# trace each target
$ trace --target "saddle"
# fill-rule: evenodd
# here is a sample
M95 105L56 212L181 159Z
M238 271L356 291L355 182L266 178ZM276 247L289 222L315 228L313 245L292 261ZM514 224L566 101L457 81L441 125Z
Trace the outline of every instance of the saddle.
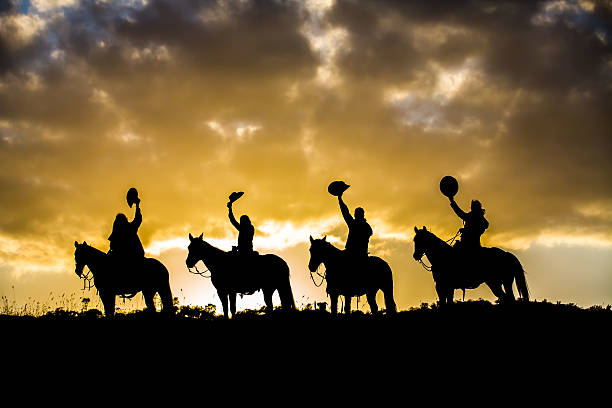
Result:
M230 254L234 264L232 277L233 285L241 295L250 295L256 292L260 288L256 288L257 284L257 274L258 270L256 264L259 258L259 252L255 251L247 252L238 250L238 247L234 246Z
M360 294L365 286L366 279L366 275L370 272L368 268L370 257L368 256L354 254L345 250L343 253L346 263L343 269L341 282L338 282L344 290L356 296Z
M132 292L138 292L135 288L142 279L145 266L145 258L120 256L109 251L108 255L114 272L114 285L118 292L123 293L128 297L134 296Z
M453 247L456 249L458 255L456 259L457 265L462 272L462 278L464 288L472 289L478 286L481 282L478 276L483 264L490 252L491 248L479 246L473 246L457 241Z

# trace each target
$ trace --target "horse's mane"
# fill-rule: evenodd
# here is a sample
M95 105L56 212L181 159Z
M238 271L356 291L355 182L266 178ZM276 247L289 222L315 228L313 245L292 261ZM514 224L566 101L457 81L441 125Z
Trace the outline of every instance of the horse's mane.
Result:
M84 244L83 247L94 255L99 256L103 255L107 255L108 254L88 244Z
M226 251L219 248L202 239L201 241L202 245L203 248L206 249L212 250L218 253L219 254L226 254L230 251Z
M323 239L317 239L314 241L318 241L322 243L327 249L331 249L335 251L335 252L339 252L343 251L332 244L332 243L322 238Z
M418 230L420 231L418 232L425 233L428 239L432 240L437 244L442 247L447 247L452 248L452 246L450 245L445 241L437 236L432 232L428 230L424 229L426 230Z

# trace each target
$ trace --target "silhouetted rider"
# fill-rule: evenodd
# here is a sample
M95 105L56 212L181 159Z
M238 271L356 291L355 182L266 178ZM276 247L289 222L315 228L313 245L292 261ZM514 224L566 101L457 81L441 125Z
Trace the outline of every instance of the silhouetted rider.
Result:
M107 238L110 242L110 249L109 254L114 258L122 262L136 262L144 258L144 250L141 242L138 236L138 230L142 222L142 216L139 204L141 199L137 199L135 217L130 223L124 213L117 214L113 224L113 229L111 235Z
M471 211L467 213L462 210L457 204L453 198L450 198L450 204L455 213L464 221L464 227L460 229L462 238L459 245L465 248L477 248L481 247L480 241L480 237L489 226L489 222L485 219L484 215L485 211L482 207L481 203L477 200L472 200L471 205Z
M372 229L365 219L363 208L359 207L354 210L354 217L351 215L347 206L342 199L342 193L338 197L340 209L346 223L349 229L349 231L345 247L345 252L353 256L362 257L368 257L368 247L369 239L372 234Z
M243 214L240 218L240 222L237 222L233 214L232 207L232 203L231 201L226 204L229 210L228 215L231 222L234 227L239 231L238 238L238 251L242 254L248 254L253 253L253 246L254 228L248 216Z

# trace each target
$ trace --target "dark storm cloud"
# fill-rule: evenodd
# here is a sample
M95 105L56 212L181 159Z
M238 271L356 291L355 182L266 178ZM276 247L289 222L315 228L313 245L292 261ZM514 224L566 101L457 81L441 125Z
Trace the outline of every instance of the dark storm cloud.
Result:
M450 2L340 1L336 3L329 20L347 29L351 47L339 59L340 70L354 82L367 81L380 87L403 86L416 91L436 82L427 75L420 76L421 84L413 83L419 71L431 71L431 65L453 70L470 59L477 61L477 74L482 77L477 87L466 85L448 101L438 104L432 96L433 111L428 119L442 118L451 130L461 128L464 118L476 118L479 124L462 136L453 140L432 138L426 142L434 148L429 151L461 169L463 161L472 162L480 168L470 181L478 185L495 207L514 206L510 220L503 213L498 215L504 228L538 227L543 229L555 226L571 230L581 217L564 217L589 201L610 202L612 167L609 157L612 153L611 77L612 49L610 42L610 4L597 1L590 10L577 2ZM600 232L609 231L611 219L605 217L596 221L582 218L582 222ZM508 95L496 101L481 97L486 86L496 95ZM407 105L406 110L425 110L423 103ZM419 129L406 127L406 135L411 134L413 142ZM504 197L494 191L505 185Z

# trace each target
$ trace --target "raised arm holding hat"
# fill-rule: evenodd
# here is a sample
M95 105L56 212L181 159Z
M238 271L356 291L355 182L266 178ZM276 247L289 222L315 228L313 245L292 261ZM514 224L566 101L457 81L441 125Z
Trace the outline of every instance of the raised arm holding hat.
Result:
M453 198L450 198L450 206L459 218L463 219L464 226L461 230L461 245L470 248L481 248L480 237L485 231L489 227L489 223L484 216L485 211L478 200L472 200L470 213L463 211L458 205Z
M122 262L126 262L137 261L145 257L144 249L138 235L138 230L142 222L142 214L139 206L140 202L136 191L133 187L128 193L127 200L129 205L136 204L136 209L134 219L130 222L123 213L117 214L113 225L113 229L111 234L108 238L110 245L110 254L117 258Z
M337 195L340 208L343 217L349 229L349 231L345 247L345 251L351 255L355 256L364 257L368 257L368 248L369 240L373 232L372 229L364 217L364 210L360 207L356 208L354 212L354 216L351 215L347 205L344 202L342 198L343 193L349 186L343 183L337 191L330 191L333 195ZM333 190L332 188L328 188L328 190Z
M238 251L243 254L249 254L253 252L254 227L251 222L249 217L243 214L240 218L240 222L237 221L233 213L232 206L233 202L242 196L243 192L235 192L230 195L227 205L228 209L228 216L232 225L239 231L238 238Z

